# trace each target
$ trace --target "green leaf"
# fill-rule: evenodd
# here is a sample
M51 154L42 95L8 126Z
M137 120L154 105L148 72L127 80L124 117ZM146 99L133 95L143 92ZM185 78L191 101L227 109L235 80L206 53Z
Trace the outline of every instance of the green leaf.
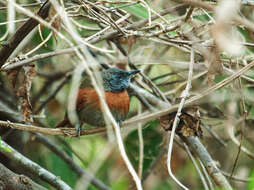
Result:
M148 18L148 13L147 9L140 5L141 4L138 4L128 7L123 8L123 10L124 10L132 14L133 15L134 15L140 18Z
M201 21L206 22L211 20L208 15L205 14L201 14L197 16L193 16L193 18ZM211 13L208 13L211 17L215 16Z

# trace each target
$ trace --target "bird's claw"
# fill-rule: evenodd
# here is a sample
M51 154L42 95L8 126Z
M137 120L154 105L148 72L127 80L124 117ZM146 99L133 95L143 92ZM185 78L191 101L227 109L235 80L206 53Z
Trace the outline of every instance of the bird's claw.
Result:
M79 124L78 123L75 127L77 131L77 137L80 138L81 129L81 125Z
M118 122L117 120L117 124L119 128L120 127L122 122L120 119Z

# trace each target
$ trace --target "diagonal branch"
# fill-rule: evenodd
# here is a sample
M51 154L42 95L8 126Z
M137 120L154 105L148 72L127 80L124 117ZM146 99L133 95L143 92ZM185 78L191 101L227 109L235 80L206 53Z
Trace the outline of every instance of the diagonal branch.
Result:
M39 24L39 22L33 18L30 18L27 22L22 25L8 41L1 45L3 46L1 50L0 51L0 66L2 66L12 53L17 47L24 38ZM50 5L49 1L46 1L42 6L38 12L37 15L44 19L48 17L49 9L50 9Z
M0 187L4 189L10 189L29 190L45 190L47 189L41 186L42 185L37 184L34 182L29 178L23 175L18 175L11 171L3 165L0 162Z
M44 181L48 182L50 184L54 187L59 190L71 190L71 188L63 181L58 177L53 174L40 166L21 154L6 143L2 140L1 143L0 152L4 155L11 160L15 162L19 165L21 165L23 166L36 176L37 176Z
M233 81L249 70L251 68L254 66L254 61L252 62L233 74L227 78L209 88L208 88L201 93L192 97L193 98L188 99L184 105L184 108L191 106L198 103L200 101L205 97L209 95L215 91L227 85L231 82ZM179 105L180 104L175 104L177 105L163 107L163 109L154 113L147 114L139 118L135 119L131 119L131 120L127 122L123 122L123 126L128 125L132 125L139 122L144 122L153 120L169 113L176 112ZM143 95L150 94L149 93L144 90L137 87L135 87L139 92L140 94L142 90L146 92L143 92L142 91ZM157 99L157 101L154 101L160 104L162 107L164 103L165 102L162 102Z
M127 121L123 122L121 126L124 127L132 125L140 122L144 122L153 120L158 118L164 115L177 111L179 104L174 105L172 106L160 100L152 95L148 92L141 88L135 85L131 84L130 88L136 92L134 93L140 94L148 100L152 104L156 104L156 107L160 107L162 109L154 113L146 114L138 118L131 119ZM21 130L24 130L32 132L37 132L42 133L48 135L53 135L72 136L76 136L76 129L68 128L57 129L37 127L35 126L16 123L12 123L7 121L0 121L0 127L9 127ZM206 96L228 84L240 76L254 66L254 61L253 61L229 77L209 88L205 90L200 94L188 99L184 105L184 107L188 107L199 101ZM86 135L105 132L107 130L104 128L96 128L98 129L85 130L81 132L81 135Z
M64 161L67 163L70 168L74 171L81 177L87 180L97 188L101 190L109 190L109 188L99 180L97 179L92 175L86 171L84 170L73 161L65 152L61 150L57 147L54 144L51 140L40 134L35 134L37 140L39 141L47 147L56 154Z

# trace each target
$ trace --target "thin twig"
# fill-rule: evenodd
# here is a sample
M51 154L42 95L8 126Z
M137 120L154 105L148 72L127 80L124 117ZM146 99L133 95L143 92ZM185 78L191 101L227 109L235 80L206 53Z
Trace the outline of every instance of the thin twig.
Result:
M70 79L71 77L71 73L67 73L65 77L62 81L52 93L51 95L47 97L39 107L34 113L37 114L42 110L47 103L51 101L62 88Z
M126 165L136 184L136 186L138 190L142 190L142 185L140 180L137 174L128 158L124 147L119 125L115 120L106 103L105 99L104 94L99 87L102 85L100 81L96 80L98 77L96 78L94 73L92 73L86 62L89 61L89 63L96 65L96 61L91 55L91 54L86 47L82 49L81 48L81 52L76 52L77 55L82 61L81 65L77 67L76 68L74 72L73 83L71 91L69 98L71 101L68 102L68 111L69 119L74 122L72 123L78 122L78 119L76 114L75 113L76 102L77 98L78 84L80 80L81 74L83 69L85 69L88 75L90 76L92 84L100 100L101 105L103 113L105 113L105 115L113 125L115 132L116 137L119 150L124 161ZM77 43L83 42L85 44L79 34L75 32L70 23L70 21L65 12L64 13L60 15L63 21L68 29L68 32L73 38ZM55 9L59 12L61 12L60 6L57 1L52 2L52 3ZM77 76L74 74L77 73ZM109 132L110 128L108 128Z
M184 105L184 107L188 107L201 101L202 99L203 98L215 91L227 85L231 82L233 81L254 66L254 61L253 61L241 69L225 79L218 83L202 91L203 92L199 94L194 96L193 97L188 99ZM150 121L164 115L177 111L179 104L177 104L170 107L165 108L165 107L161 110L154 113L147 114L137 119L133 119L127 122L125 122L122 124L123 126L127 125L131 125L139 122L143 122ZM158 103L158 99L154 102ZM141 91L141 89L137 89L140 91ZM147 93L143 92L145 96L145 94Z
M40 2L38 3L25 4L21 4L20 6L25 7L30 7L40 5L44 3ZM8 8L9 7L0 7L0 10L4 10Z
M216 139L219 143L225 147L227 146L226 142L221 138L218 136L218 135L210 126L205 124L206 123L201 122L202 126Z
M214 189L214 187L209 175L204 165L200 159L199 157L198 160L203 172L204 173L209 185L209 188L212 190Z
M245 146L241 145L241 144L235 136L234 131L234 127L232 123L230 122L234 119L232 118L230 118L227 124L227 131L229 136L233 142L237 147L240 147L240 150L251 158L254 159L254 153L247 149Z
M2 66L11 54L16 48L19 44L39 23L38 21L33 18L30 18L27 22L22 25L8 41L4 47L0 49L0 66ZM40 10L38 11L37 15L43 19L47 18L50 6L50 4L47 0L42 6Z
M26 53L25 56L27 56L33 53L43 46L46 42L47 44L47 41L51 38L52 34L52 32L47 36L48 37L44 40L38 45L33 49Z
M110 188L106 186L106 185L79 166L63 151L58 148L51 140L40 134L35 134L37 140L39 141L47 147L53 152L58 155L61 159L67 163L70 168L74 171L81 177L83 177L87 180L97 188L101 190L109 190Z
M183 185L179 182L172 172L171 167L171 159L173 144L174 137L176 128L178 125L180 121L181 111L184 105L185 101L185 100L189 95L189 93L191 86L192 77L194 60L194 51L192 47L191 52L191 56L189 66L189 73L186 87L184 91L183 92L182 98L180 103L174 120L173 125L171 132L169 145L168 152L167 163L169 175L176 181L178 185L179 185L184 189L189 189Z
M125 151L123 141L121 136L120 127L121 126L115 126L115 130L117 141L117 143L119 147L119 149L121 153L121 155L124 160L126 165L134 180L136 184L136 186L138 190L142 190L143 189L142 186L141 181L137 174L128 158L128 157Z
M140 179L142 179L143 168L144 154L144 143L142 131L142 124L140 123L138 123L138 129L139 145L139 159L138 174ZM138 114L141 114L142 110L142 108L140 104L139 103L138 110Z
M239 79L235 82L239 82L238 83L234 85L237 85L237 89L239 94L240 94L240 113L241 115L244 119L243 123L240 124L240 128L241 132L240 137L240 145L238 146L238 150L233 166L231 174L231 178L233 176L235 168L236 168L238 160L239 160L240 152L241 154L241 149L243 141L243 129L246 127L242 125L245 125L245 121L247 116L247 111L245 105L245 101L244 97L242 93L242 87L241 78L237 78ZM237 59L237 68L239 68L239 62Z
M123 127L132 125L140 122L144 122L153 120L169 113L175 112L179 106L179 104L174 105L172 106L168 106L168 104L159 101L159 99L155 97L146 91L139 87L138 86L130 85L131 89L132 89L148 99L149 99L150 103L156 105L162 109L153 113L143 115L136 119L131 119L122 123ZM254 61L253 61L229 77L209 88L203 91L203 93L195 96L187 100L184 106L187 107L192 105L213 92L218 89L219 89L228 84L240 76L254 66ZM20 124L21 126L14 127L21 130L24 130L36 132L40 132L44 134L51 135L76 136L76 131L75 129L65 128L61 129L63 130L57 129L50 129L46 130L38 128L31 128L26 126L22 126L22 124ZM95 129L91 131L87 131L87 130L81 132L82 135L93 134L103 132L105 132L106 128L98 128L100 129ZM8 127L8 123L6 122L4 123L0 122L0 126L3 126Z
M56 50L52 52L45 53L36 55L30 58L24 59L24 60L12 63L13 62L8 62L4 65L2 67L0 71L4 71L12 69L26 65L27 65L35 61L46 58L50 57L64 54L68 54L75 53L75 48L69 48L61 50Z
M235 176L231 176L231 174L224 171L221 171L225 177L226 176L228 178L236 181L245 183L253 181L253 178L243 179L239 177Z
M199 175L205 190L209 190L207 183L204 177L204 176L200 170L198 165L195 160L195 159L192 154L191 151L190 151L188 146L184 143L183 144L188 155L191 159L191 160L195 167Z
M202 145L200 141L196 140L198 139L198 137L194 137L192 136L185 139L188 144L197 155L205 166L209 174L217 185L223 188L228 190L232 190L232 187L217 167L214 161L209 154L206 154L206 148Z
M150 166L144 174L142 180L143 184L144 182L149 176L157 165L161 160L164 155L166 154L167 150L168 149L164 147L163 146L161 150L160 148L160 151L157 156L152 162L150 165Z
M17 67L25 65L37 60L44 58L47 58L52 56L64 54L73 53L76 51L76 48L82 48L83 45L79 46L78 46L56 51L54 52L45 53L40 55L37 55L29 59L26 59L20 62L15 63L8 65L7 63L3 68L2 66L1 70L6 70L13 69ZM95 43L102 40L110 38L117 34L117 31L113 31L115 32L110 32L104 35L105 36L100 36L91 40L91 43ZM160 12L159 15L163 16L169 13L179 9L185 7L184 3L179 5L166 9ZM126 27L126 29L130 29L138 27L140 27L148 22L148 19L144 19L142 20L137 22L129 25L129 26ZM3 52L1 51L5 51L6 48L0 50L0 59L1 57L2 56L6 56L6 52L1 53ZM158 16L156 15L154 15L150 18L153 20L158 18ZM59 34L59 32L54 30L47 24L46 25L44 21L43 24L51 28L57 34ZM12 39L16 41L17 35L19 38L19 34L15 35L10 40ZM4 59L6 60L1 59L3 61L1 62L0 60L0 65L4 63L7 59L8 57ZM21 31L22 33L24 32L22 31ZM109 51L108 51L109 53L111 52Z

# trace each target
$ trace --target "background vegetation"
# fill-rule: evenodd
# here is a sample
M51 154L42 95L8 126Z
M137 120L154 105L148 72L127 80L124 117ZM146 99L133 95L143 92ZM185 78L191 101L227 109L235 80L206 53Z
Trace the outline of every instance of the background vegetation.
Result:
M34 0L0 0L0 116L0 187L9 188L5 185L14 185L15 181L6 181L7 168L14 172L7 175L23 174L40 186L32 188L63 189L136 189L135 183L119 151L113 130L106 132L84 124L81 138L74 137L76 133L75 128L69 131L53 130L54 126L64 118L67 109L71 109L82 70L91 69L92 73L99 68L101 63L127 70L138 68L143 72L132 81L133 86L129 90L131 97L130 112L121 132L128 157L142 182L143 189L159 190L170 189L182 189L168 173L168 149L170 142L170 136L173 125L177 126L171 161L172 172L180 182L190 189L245 189L254 190L253 145L254 93L253 50L254 44L253 1L207 1L191 0L113 1L103 0L99 1L75 0L67 1L59 0L39 2ZM35 169L35 165L26 165L25 157L45 169L54 176ZM201 141L205 148L203 154L195 152L201 147L190 140L195 136L197 142ZM185 107L179 112L180 122L174 124L177 109L181 101ZM204 162L207 155L212 157L213 163ZM12 147L21 153L24 157L18 157ZM21 180L16 188L27 183ZM217 172L227 178L216 177ZM34 23L34 30L29 29ZM86 130L92 134L87 135Z

